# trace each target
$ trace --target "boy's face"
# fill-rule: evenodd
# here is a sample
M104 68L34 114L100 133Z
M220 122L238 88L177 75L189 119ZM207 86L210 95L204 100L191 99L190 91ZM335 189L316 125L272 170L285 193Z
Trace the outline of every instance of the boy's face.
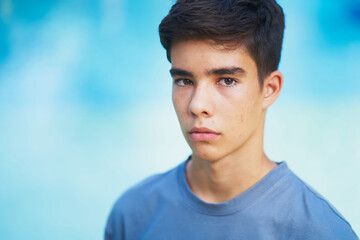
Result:
M173 86L172 98L176 113L184 136L192 150L194 155L204 160L213 161L220 159L242 150L251 143L258 142L254 138L262 138L262 131L264 119L265 107L263 107L264 91L260 90L256 65L253 59L241 48L229 50L220 45L214 45L210 41L192 40L174 42L171 51ZM206 128L211 130L202 129L203 131L193 128Z

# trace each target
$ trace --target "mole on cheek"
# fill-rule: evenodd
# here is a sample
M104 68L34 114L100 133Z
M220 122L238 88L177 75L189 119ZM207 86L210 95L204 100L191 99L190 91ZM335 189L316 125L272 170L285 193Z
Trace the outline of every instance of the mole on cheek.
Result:
M240 119L240 122L243 122L244 120L244 114L243 114L245 110L244 107L241 107L238 112L239 113L235 115L236 120L237 119Z
M238 114L234 116L234 119L239 119L239 121L241 124L244 120L244 115L242 114Z

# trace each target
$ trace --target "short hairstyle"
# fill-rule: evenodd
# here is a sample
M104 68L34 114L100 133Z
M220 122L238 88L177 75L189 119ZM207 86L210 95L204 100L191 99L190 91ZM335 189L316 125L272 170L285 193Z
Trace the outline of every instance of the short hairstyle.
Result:
M284 29L284 14L282 8L277 4L275 0L178 0L172 7L168 15L162 21L159 26L159 30L160 40L167 53L167 58L171 63L171 46L174 41L183 40L212 40L217 44L221 44L227 47L235 47L244 46L248 53L256 63L260 85L262 88L264 79L267 75L277 69L280 61Z

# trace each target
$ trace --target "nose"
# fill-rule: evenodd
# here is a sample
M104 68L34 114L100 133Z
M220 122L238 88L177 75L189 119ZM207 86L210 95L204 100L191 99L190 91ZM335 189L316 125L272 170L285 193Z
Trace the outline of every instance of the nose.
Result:
M198 84L198 85L194 87L194 91L189 105L189 111L193 116L200 117L209 117L213 115L213 99L214 95L211 90L210 86L208 86L205 84Z

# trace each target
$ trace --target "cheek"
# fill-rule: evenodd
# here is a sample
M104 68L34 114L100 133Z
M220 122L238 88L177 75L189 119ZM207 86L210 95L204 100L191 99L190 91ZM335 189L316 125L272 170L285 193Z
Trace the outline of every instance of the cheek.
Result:
M222 119L223 125L227 134L229 137L230 141L232 141L236 142L241 141L242 138L249 127L249 120L252 121L249 118L249 107L245 105L243 101L239 100L240 101L235 101L228 105L230 107L224 108L223 107L222 114L220 115L224 116Z
M235 98L236 97L226 99L226 101L222 103L222 114L220 115L226 116L226 117L225 121L229 121L230 124L230 122L233 124L240 123L244 121L244 116L246 116L246 112L248 112L247 100L242 96L238 96Z
M237 99L236 98L236 103L238 107L237 110L239 116L238 117L241 121L242 122L246 122L250 120L255 117L254 115L258 113L261 108L259 104L259 100L257 92L251 91L246 91L246 92Z
M244 125L246 113L244 107L240 107L239 106L235 107L229 108L222 110L225 112L221 115L225 117L221 119L224 125L228 132L235 134L237 134L238 131L241 131L241 129Z
M183 122L183 120L187 114L187 104L184 98L178 94L173 94L172 96L172 100L175 111L177 116L181 123Z
M177 95L177 93L173 91L172 96L172 102L176 112L177 114L180 109L181 107L181 101L180 101L181 99L179 95L178 93Z
M236 144L240 141L241 143L241 140L244 135L244 131L246 131L247 127L247 125L245 121L245 115L242 108L238 108L236 112L231 112L234 114L228 115L227 120L228 121L225 121L226 132L229 140L235 144Z
M236 125L243 124L244 120L244 110L243 108L239 108L235 110L234 110L230 116L229 115L230 122L233 124L231 125Z

